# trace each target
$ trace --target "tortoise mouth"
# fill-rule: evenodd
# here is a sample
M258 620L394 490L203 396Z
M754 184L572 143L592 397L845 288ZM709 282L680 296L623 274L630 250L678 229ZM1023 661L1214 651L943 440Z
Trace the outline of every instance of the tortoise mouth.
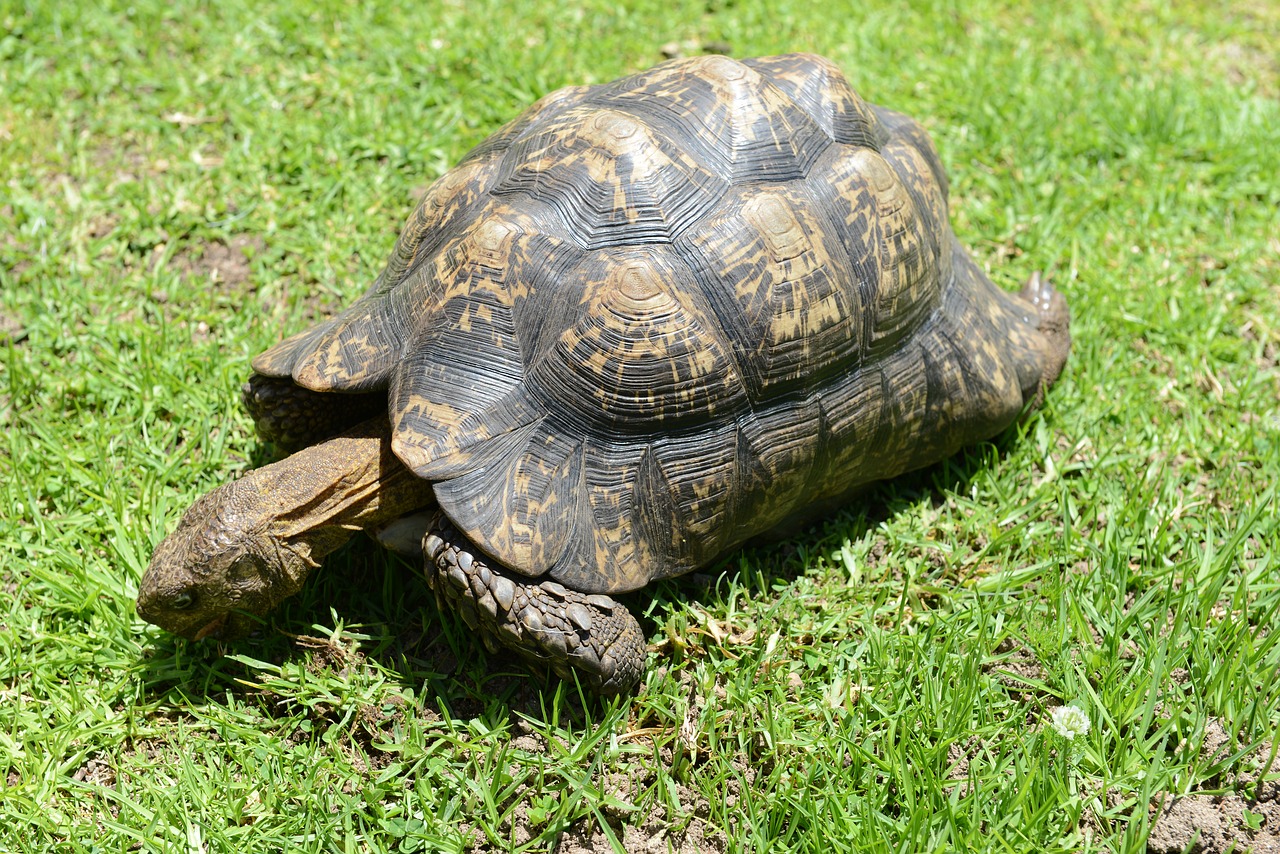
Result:
M230 616L230 612L226 612L208 623L197 631L191 638L195 641L200 641L208 637L218 637L226 625Z

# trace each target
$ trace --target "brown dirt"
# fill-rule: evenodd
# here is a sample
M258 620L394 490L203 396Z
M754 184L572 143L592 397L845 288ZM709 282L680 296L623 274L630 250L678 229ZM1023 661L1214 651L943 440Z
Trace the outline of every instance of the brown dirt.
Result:
M1148 842L1149 854L1223 854L1249 851L1258 854L1280 854L1280 783L1264 780L1259 786L1258 781L1263 775L1261 769L1257 773L1240 775L1236 780L1206 781L1211 786L1228 790L1226 794L1193 794L1177 797L1167 794L1156 799L1151 808L1154 820ZM1206 727L1201 753L1210 758L1225 756L1231 750L1231 738L1219 721L1211 720ZM1270 756L1271 745L1263 742L1252 754L1260 767ZM1280 757L1269 768L1270 776L1280 774Z
M1147 850L1153 854L1180 854L1185 851L1195 854L1220 854L1251 851L1257 854L1280 854L1280 804L1273 800L1263 802L1247 800L1237 795L1216 796L1204 795L1191 795L1180 798L1170 798L1165 801L1149 837ZM1246 820L1245 810L1249 811L1258 829L1252 829Z
M254 235L238 235L225 242L215 241L200 243L184 248L175 254L172 263L177 271L187 280L206 281L230 290L244 289L251 276L251 257L265 249L265 243L261 237Z
M74 781L110 788L114 788L116 784L116 774L114 768L105 760L98 758L90 758L73 773Z
M623 850L632 854L652 852L656 854L718 854L727 850L725 840L697 818L680 827L669 826L664 820L647 817L639 826L610 817L607 833L595 820L580 821L564 831L553 850L559 854L590 854L615 851L610 838L619 842ZM508 838L516 845L525 845L536 837L528 818L527 807L522 804L516 808L512 821L515 829ZM505 844L491 845L476 833L468 851L483 854L508 850Z
M634 805L637 798L654 785L657 776L643 763L602 773L597 782L609 800L602 808L603 827L595 816L579 820L564 831L554 849L559 854L584 854L615 851L611 840L616 840L626 852L672 852L676 854L721 854L727 850L727 841L715 827L706 821L711 812L711 803L699 793L678 783L668 783L667 801L643 813ZM470 829L471 842L467 850L476 854L489 854L507 850L507 842L522 845L534 839L539 830L529 815L532 807L528 794L518 791L512 796L516 804L510 818L497 829L503 844L490 844L479 830ZM534 753L546 752L550 747L536 733L526 732L512 740L512 747ZM740 783L730 779L722 795L722 802L732 808L741 796ZM671 749L664 747L656 751L661 761L668 766L679 761ZM735 763L746 780L753 780L754 773L743 757Z
M112 234L118 227L120 223L120 217L113 213L107 213L91 218L86 225L86 236L93 240L99 240Z
M1043 684L1047 676L1046 672L1032 649L1013 640L1006 638L995 651L1008 655L998 660L984 664L983 669L994 676L1006 689L1010 696L1022 704L1034 707L1037 701L1048 696L1042 687L1038 687L1037 683Z
M0 345L4 345L9 343L18 344L26 339L27 333L20 319L15 316L0 310Z
M1223 80L1235 87L1253 87L1261 96L1275 98L1280 91L1280 61L1276 60L1274 52L1262 46L1239 41L1227 41L1210 46L1207 57L1211 68L1215 69Z
M713 833L708 836L706 826L696 820L677 830L670 829L657 822L648 822L642 827L631 825L623 826L620 834L615 828L614 835L628 854L700 854L704 852L723 852L727 849L723 838ZM592 854L596 852L610 852L614 850L607 835L597 828L580 825L569 828L561 839L556 849L559 854Z

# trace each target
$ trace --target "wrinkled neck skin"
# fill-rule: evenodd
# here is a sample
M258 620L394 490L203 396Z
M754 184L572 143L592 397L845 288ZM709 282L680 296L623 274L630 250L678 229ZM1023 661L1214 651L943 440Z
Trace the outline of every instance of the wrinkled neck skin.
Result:
M311 570L358 531L383 525L408 513L435 505L430 485L407 470L392 452L387 420L376 419L251 473L202 497L188 510L175 531L158 546L140 586L137 609L141 616L164 629L191 639L236 636L256 625L251 615L262 615L299 590Z

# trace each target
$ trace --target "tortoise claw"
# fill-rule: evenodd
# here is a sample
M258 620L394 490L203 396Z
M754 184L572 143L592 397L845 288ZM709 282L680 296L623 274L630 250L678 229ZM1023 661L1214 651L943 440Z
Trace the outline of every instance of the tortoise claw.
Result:
M538 583L527 582L490 565L476 555L443 514L437 514L422 541L428 583L450 607L462 613L468 625L478 631L492 652L498 644L531 661L548 665L564 678L572 667L595 692L608 697L632 691L643 673L646 649L644 636L636 619L623 606L606 596L580 593L549 580Z

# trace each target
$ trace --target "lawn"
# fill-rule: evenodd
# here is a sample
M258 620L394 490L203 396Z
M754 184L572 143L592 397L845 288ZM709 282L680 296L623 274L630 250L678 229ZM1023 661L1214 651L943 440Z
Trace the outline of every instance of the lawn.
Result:
M1280 648L1272 628L1280 605L1280 178L1280 6L1270 0L1211 3L865 2L861 3L451 0L407 4L0 0L0 814L0 851L37 851L1158 851L1280 845ZM637 695L607 702L484 650L456 614L440 613L416 568L361 539L340 553L252 641L187 644L140 621L132 604L151 551L196 496L270 459L237 401L252 355L353 300L374 279L416 197L454 161L541 95L563 85L606 81L681 53L771 54L799 49L830 56L865 98L920 118L950 171L955 230L996 282L1011 290L1035 270L1046 270L1073 306L1074 354L1043 409L995 440L874 490L821 523L631 598L650 643L649 671ZM1061 706L1090 725L1070 739L1053 724Z

